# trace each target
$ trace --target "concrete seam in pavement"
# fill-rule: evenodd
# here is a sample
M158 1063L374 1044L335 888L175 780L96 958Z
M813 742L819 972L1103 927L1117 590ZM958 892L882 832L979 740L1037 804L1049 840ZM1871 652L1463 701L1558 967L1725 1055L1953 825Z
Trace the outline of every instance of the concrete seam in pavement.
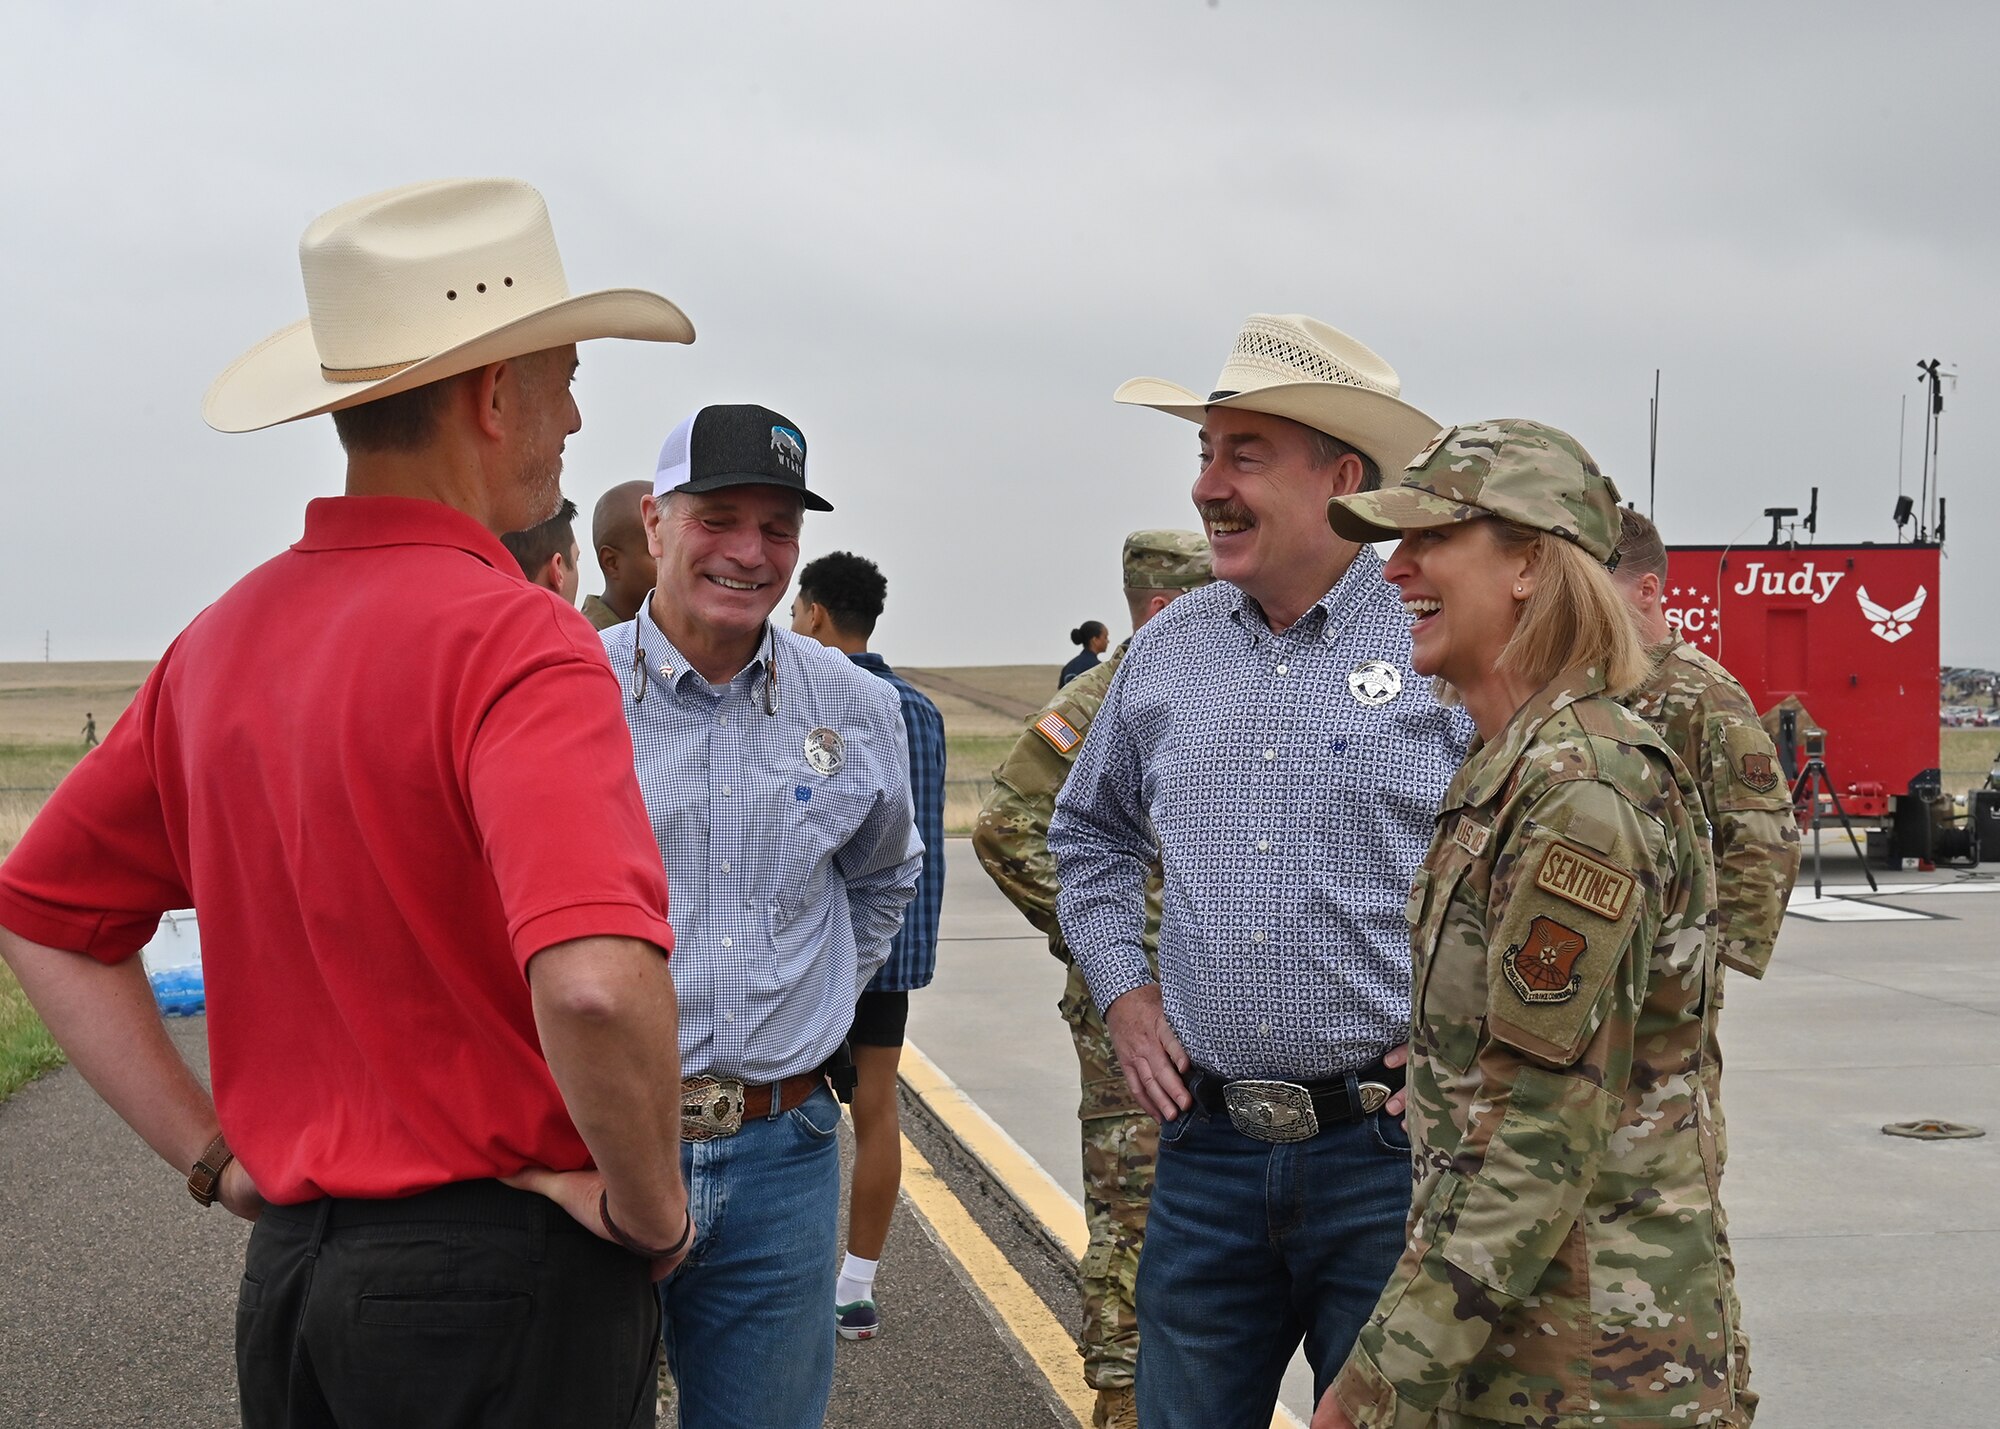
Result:
M1043 1238L1074 1261L1087 1249L1088 1236L1083 1210L1053 1176L923 1052L906 1039L899 1075L904 1087L1015 1204L1023 1217ZM1305 1429L1301 1420L1282 1402L1277 1405L1271 1422L1274 1429ZM1033 1307L1063 1339L1065 1365L1073 1361L1073 1348L1066 1333L1038 1298ZM1009 1331L1021 1338L971 1266L959 1257L979 1294L995 1307ZM921 1163L935 1190L950 1194L905 1138L905 1155ZM1075 1375L1060 1376L1037 1354L1037 1364L1053 1384L1070 1384ZM969 1227L989 1249L997 1250L968 1216ZM905 1189L915 1202L914 1181L906 1170ZM1083 1400L1080 1422L1087 1422L1091 1403ZM1001 1255L1000 1264L1018 1282L1019 1278ZM966 1214L954 1197L950 1207L962 1217ZM1079 1403L1059 1389L1074 1410Z

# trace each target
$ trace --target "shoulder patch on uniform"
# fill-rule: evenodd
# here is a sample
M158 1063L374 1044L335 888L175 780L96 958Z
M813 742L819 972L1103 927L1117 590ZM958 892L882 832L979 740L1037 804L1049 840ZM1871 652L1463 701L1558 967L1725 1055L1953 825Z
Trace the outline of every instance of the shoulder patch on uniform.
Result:
M1552 840L1548 845L1534 879L1536 887L1608 921L1616 922L1621 918L1634 890L1635 880L1631 875L1566 843Z
M1524 1004L1562 1003L1571 1000L1579 990L1581 979L1574 966L1589 947L1585 935L1545 915L1533 917L1523 941L1507 949L1502 965L1506 978Z
M1461 848L1472 857L1477 858L1484 854L1492 832L1488 825L1481 823L1467 815L1461 814L1456 822L1451 838L1452 843Z
M1739 778L1746 786L1759 793L1768 793L1776 788L1779 778L1774 757L1767 754L1746 752L1739 755L1736 764L1736 770Z
M1046 713L1030 726L1059 754L1067 755L1080 744L1082 736L1057 712L1052 710Z

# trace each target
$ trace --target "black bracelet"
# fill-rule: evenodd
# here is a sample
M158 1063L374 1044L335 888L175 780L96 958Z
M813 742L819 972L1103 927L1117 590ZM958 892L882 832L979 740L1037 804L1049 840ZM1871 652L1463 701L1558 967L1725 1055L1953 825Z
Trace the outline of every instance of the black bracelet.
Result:
M659 1260L677 1255L689 1244L694 1232L690 1207L684 1211L684 1229L678 1239L670 1246L663 1249L648 1247L636 1241L614 1222L610 1214L607 1187L600 1195L600 1218L606 1232L613 1241L631 1253L650 1260Z

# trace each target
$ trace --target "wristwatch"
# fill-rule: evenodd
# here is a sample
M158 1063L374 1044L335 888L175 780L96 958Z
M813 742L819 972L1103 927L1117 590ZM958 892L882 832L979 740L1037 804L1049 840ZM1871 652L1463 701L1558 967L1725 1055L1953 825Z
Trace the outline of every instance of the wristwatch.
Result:
M233 1156L222 1134L218 1134L208 1145L194 1164L186 1183L189 1194L197 1203L205 1207L212 1205L218 1197L222 1172Z

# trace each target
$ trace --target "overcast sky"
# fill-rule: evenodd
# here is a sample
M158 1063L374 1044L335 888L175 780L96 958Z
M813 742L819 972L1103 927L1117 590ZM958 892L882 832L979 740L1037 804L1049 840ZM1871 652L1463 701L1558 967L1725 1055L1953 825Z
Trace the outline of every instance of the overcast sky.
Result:
M794 418L809 438L814 482L840 509L807 523L804 556L847 547L879 560L891 584L877 648L907 664L1061 661L1082 618L1124 626L1116 547L1131 527L1193 524L1194 427L1108 400L1125 377L1157 374L1206 391L1247 312L1306 312L1355 334L1400 369L1406 397L1441 421L1528 415L1572 430L1643 507L1653 369L1664 369L1657 515L1670 541L1763 540L1762 508L1820 497L1824 540L1892 539L1900 399L1910 398L1906 485L1917 489L1918 359L1938 356L1963 373L1944 415L1941 472L1951 514L1942 595L1944 659L2000 667L2000 518L1990 433L2000 421L1998 20L1992 5L1372 6L1147 0L1143 3L403 4L38 5L13 11L0 68L6 147L0 290L8 558L0 567L0 660L57 659L150 658L235 578L297 537L306 500L340 490L341 457L325 418L242 437L212 434L198 417L205 387L242 350L304 313L295 242L314 215L353 196L421 178L490 173L526 177L547 195L572 287L649 286L681 303L701 334L694 347L588 344L564 485L584 511L613 482L649 475L663 435L699 403L758 400Z

